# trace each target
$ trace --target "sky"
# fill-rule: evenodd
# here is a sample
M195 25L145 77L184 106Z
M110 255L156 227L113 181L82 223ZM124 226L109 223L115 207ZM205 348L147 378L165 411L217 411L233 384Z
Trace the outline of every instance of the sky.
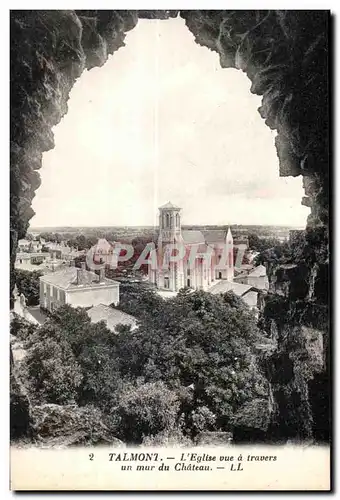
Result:
M158 207L169 201L182 207L182 224L244 224L304 226L310 210L300 204L303 194L302 177L279 177L279 164L274 143L276 133L267 127L257 111L262 99L250 93L251 82L242 71L220 67L218 54L198 45L181 18L165 20L140 20L135 28L126 35L125 45L112 55L104 66L85 71L76 82L70 94L68 112L54 130L55 148L43 154L41 173L42 183L33 201L33 208L36 214L31 220L30 227L49 226L82 226L151 225L158 222Z

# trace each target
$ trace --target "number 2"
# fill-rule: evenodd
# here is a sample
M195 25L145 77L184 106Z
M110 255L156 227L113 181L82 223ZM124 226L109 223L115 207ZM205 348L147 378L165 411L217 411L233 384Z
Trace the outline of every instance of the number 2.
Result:
M92 461L94 457L94 454L92 453L89 454L89 459Z

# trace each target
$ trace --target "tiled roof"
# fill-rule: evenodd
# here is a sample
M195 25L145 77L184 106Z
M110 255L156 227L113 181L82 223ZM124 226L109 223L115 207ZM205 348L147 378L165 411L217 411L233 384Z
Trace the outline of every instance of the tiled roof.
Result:
M40 278L43 281L48 283L59 287L65 289L69 289L77 286L77 272L78 268L74 267L68 267L61 270L45 275ZM84 280L83 287L87 287L100 286L99 277L96 273L85 270L81 270L82 273L84 273ZM120 285L116 281L105 278L102 283L108 285Z
M87 310L87 313L94 324L100 321L104 321L106 324L108 329L114 332L118 324L121 324L130 326L133 328L137 326L137 320L132 316L118 309L107 306L102 303Z
M254 288L250 285L248 285L232 282L225 280L221 280L208 289L209 292L213 294L222 294L226 292L231 291L233 292L240 297L244 295L246 293L252 288Z

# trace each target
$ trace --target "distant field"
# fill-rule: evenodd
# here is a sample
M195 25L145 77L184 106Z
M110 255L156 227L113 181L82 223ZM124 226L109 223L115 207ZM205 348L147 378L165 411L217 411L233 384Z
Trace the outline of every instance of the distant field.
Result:
M150 235L156 233L157 229L153 226L108 226L86 227L70 227L64 226L62 227L49 227L29 228L29 233L58 233L61 235L68 235L73 236L81 234L88 236L104 237L108 234L112 239L112 236L128 238L133 237ZM230 225L234 236L243 236L251 234L255 234L260 237L267 237L274 236L282 238L288 238L290 230L299 228L286 226L270 226L248 225ZM182 225L182 229L192 229L196 230L213 229L227 229L228 225Z

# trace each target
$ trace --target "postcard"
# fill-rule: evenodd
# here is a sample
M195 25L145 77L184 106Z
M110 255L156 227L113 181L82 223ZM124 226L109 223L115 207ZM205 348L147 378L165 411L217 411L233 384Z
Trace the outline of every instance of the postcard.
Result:
M329 491L331 487L329 252L329 44L332 13L324 10L14 10L10 12L11 95L10 100L10 238L10 421L11 489L15 491Z

